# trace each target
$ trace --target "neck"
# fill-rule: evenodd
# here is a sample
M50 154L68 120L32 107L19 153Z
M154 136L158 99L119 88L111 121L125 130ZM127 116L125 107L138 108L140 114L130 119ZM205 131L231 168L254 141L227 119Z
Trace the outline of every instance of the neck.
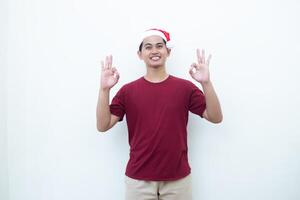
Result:
M147 67L147 72L145 76L143 77L146 79L151 82L160 82L166 79L169 75L169 73L168 75L165 69L165 67L153 68Z

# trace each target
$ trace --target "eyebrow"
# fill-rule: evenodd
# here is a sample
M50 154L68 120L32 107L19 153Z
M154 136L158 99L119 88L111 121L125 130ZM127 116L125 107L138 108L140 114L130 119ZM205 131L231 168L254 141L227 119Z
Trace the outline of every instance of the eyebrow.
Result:
M161 42L157 43L153 44L155 43L147 43L143 45L145 46L150 45L154 45L165 44Z

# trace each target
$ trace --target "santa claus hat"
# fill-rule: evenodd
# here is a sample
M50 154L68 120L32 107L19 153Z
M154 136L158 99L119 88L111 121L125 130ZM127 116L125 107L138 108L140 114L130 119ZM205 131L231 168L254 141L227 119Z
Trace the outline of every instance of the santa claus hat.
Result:
M170 34L166 31L161 29L153 28L151 29L149 29L143 32L140 39L140 43L147 37L155 35L158 36L162 37L166 42L167 49L168 48L172 48L173 46L173 45L171 41Z

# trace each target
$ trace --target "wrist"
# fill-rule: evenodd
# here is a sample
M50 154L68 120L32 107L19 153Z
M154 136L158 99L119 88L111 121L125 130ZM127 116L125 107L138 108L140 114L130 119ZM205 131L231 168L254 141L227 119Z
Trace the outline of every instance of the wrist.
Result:
M100 92L103 93L105 93L110 92L110 88L100 88Z
M202 87L207 87L212 85L212 83L209 79L208 81L201 82Z

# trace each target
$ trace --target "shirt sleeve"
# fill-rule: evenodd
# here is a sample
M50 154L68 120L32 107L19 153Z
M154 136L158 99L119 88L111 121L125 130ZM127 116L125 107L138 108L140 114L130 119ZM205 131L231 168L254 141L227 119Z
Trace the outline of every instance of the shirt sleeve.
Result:
M125 97L124 99L125 93L124 95L125 90L123 86L116 94L113 98L111 103L110 106L110 110L111 114L115 115L119 117L120 117L120 120L118 121L122 121L125 114Z
M206 104L205 97L203 93L196 85L192 84L192 88L190 97L189 106L189 111L191 111L193 113L198 115L203 118L203 114L206 108Z

